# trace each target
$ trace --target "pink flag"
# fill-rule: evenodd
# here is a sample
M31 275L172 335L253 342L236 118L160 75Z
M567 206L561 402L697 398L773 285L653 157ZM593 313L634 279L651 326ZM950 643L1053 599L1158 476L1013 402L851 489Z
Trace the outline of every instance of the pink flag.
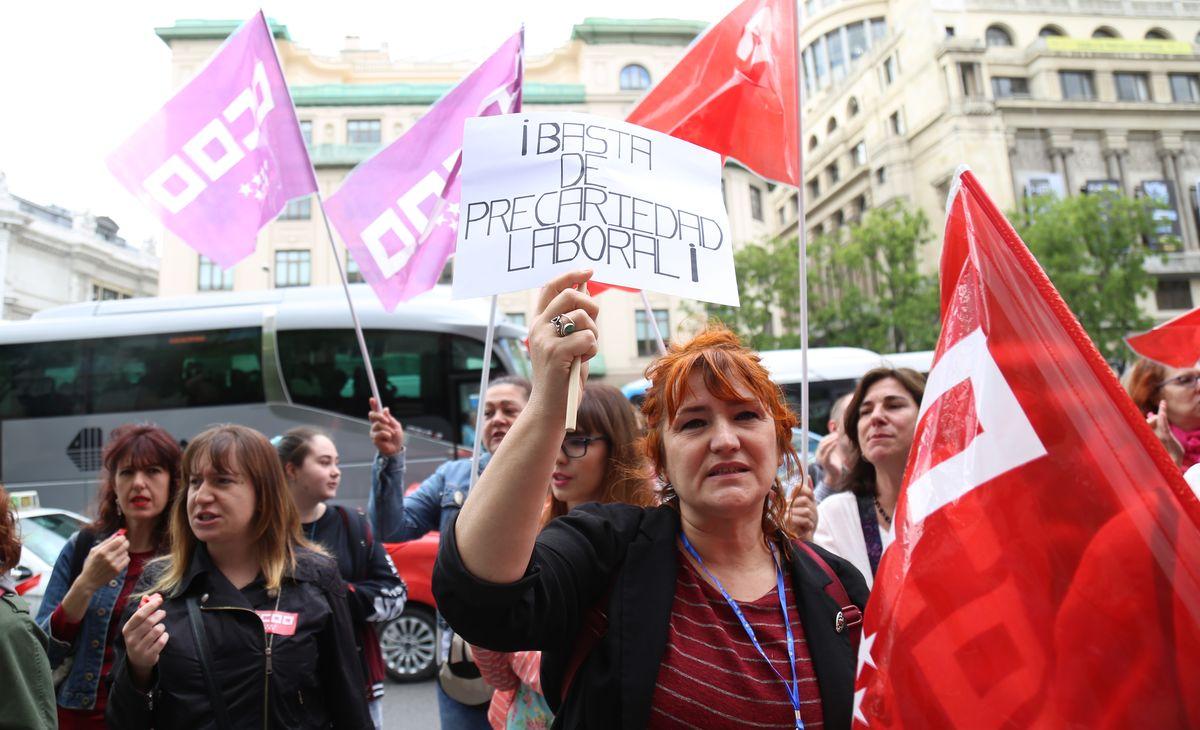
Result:
M522 32L518 32L428 111L406 134L356 168L333 196L325 201L327 215L387 311L392 311L398 303L433 288L455 246L460 194L458 167L466 118L508 113L520 110L522 75Z
M258 231L278 214L290 199L317 191L316 182L265 17L261 11L231 34L204 68L108 158L108 166L122 184L156 213L168 229L223 268L228 268L254 251Z

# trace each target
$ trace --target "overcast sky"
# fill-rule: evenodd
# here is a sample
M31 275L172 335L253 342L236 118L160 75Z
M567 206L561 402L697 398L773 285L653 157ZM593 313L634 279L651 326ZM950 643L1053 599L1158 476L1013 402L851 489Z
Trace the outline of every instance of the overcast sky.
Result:
M526 24L526 53L536 56L568 42L572 25L589 16L632 18L663 17L715 21L735 6L737 0L540 0L500 2L493 0L348 0L251 2L243 0L141 0L58 2L0 2L0 167L13 194L38 202L110 216L121 226L121 235L134 244L160 236L161 226L109 174L103 160L169 97L170 52L152 30L182 18L247 19L261 6L274 19L287 25L293 42L325 55L337 54L346 35L358 35L364 48L388 44L393 58L444 61L462 60L481 61L522 22Z

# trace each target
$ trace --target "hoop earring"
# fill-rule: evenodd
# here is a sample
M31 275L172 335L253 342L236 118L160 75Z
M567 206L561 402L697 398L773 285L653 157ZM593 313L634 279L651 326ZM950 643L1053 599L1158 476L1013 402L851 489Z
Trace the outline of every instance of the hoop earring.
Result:
M663 503L679 498L673 486L670 482L662 482L660 489L660 494Z

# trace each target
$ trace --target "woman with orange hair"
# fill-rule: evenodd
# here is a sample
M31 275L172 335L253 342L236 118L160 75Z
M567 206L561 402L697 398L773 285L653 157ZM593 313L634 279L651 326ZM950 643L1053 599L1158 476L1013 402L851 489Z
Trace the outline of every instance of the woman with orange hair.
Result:
M1124 382L1127 391L1174 461L1183 471L1200 462L1200 370L1195 368L1183 369L1171 368L1146 359L1138 359L1125 375Z
M542 687L560 728L741 727L752 717L756 727L850 726L855 660L852 623L868 598L864 579L849 563L817 547L795 540L786 527L786 503L776 472L783 463L796 467L790 432L796 419L757 358L724 328L711 328L686 344L677 344L647 372L651 382L643 408L649 430L641 446L664 486L665 503L652 509L620 504L585 504L538 530L546 489L562 437L571 362L596 355L596 302L574 288L590 279L590 271L562 275L544 287L530 337L535 387L528 404L449 530L443 534L433 583L438 604L453 627L472 643L498 650L542 649Z

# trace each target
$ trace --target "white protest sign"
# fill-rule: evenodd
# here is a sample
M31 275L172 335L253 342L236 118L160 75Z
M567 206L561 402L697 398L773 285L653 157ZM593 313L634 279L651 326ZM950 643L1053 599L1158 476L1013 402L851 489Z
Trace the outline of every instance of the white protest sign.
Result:
M453 298L469 298L535 288L568 269L593 268L599 281L728 305L739 305L730 229L721 189L722 162L718 154L654 131L611 119L570 112L540 112L467 119L465 128L461 173L462 193L453 282Z

